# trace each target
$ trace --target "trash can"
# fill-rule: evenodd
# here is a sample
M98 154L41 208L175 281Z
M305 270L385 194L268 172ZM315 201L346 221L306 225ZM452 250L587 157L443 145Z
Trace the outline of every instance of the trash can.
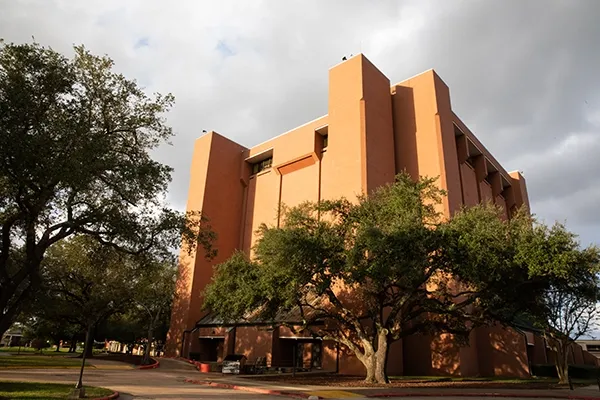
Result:
M200 372L203 373L208 373L210 372L211 364L209 363L200 363Z
M247 359L245 355L237 354L232 354L225 357L222 364L222 374L240 374L244 367L246 360Z

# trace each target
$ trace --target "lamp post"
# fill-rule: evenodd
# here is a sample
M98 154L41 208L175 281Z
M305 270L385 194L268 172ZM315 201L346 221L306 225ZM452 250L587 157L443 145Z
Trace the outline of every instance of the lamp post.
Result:
M85 391L82 380L85 364L87 353L88 348L91 337L92 328L88 327L86 334L85 340L82 357L82 361L79 376L78 381L75 386L75 389L71 392L70 399L76 399L85 397Z

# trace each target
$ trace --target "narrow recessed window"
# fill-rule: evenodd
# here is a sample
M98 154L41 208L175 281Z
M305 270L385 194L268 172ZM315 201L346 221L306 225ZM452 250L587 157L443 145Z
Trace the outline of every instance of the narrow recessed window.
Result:
M328 146L328 125L324 125L320 127L315 129L315 133L318 134L316 140L317 138L317 149L319 145L320 147L321 145L321 151L325 152Z
M252 174L256 174L269 168L271 168L272 164L272 157L271 157L264 160L257 162L252 165Z

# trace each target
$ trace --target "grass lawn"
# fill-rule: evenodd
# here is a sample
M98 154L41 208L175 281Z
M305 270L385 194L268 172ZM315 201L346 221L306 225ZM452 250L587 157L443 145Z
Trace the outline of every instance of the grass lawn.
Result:
M0 369L7 368L29 368L52 367L57 367L61 368L70 367L79 367L81 364L81 359L62 356L60 355L56 356L46 355L35 355L25 354L27 355L22 355L0 356Z
M41 354L37 349L30 347L25 347L0 347L0 353L27 354ZM82 352L68 353L68 347L61 347L58 352L53 348L47 348L42 350L42 354L51 355L60 355L69 356L78 355ZM99 354L104 352L99 349L93 349L93 354Z
M74 385L47 383L25 382L8 382L0 381L0 399L30 400L61 399L65 399L74 387ZM102 388L85 386L86 398L94 398L103 397L112 394L112 390Z
M40 354L39 350L29 347L0 347L0 353L24 354ZM53 349L48 348L42 350L42 354L55 355L76 355L80 353L68 353L68 348L62 348L57 352Z

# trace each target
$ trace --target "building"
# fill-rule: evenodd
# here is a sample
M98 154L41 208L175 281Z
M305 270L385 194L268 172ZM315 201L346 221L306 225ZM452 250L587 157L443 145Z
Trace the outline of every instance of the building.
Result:
M22 328L15 324L8 330L4 334L0 342L0 346L5 347L11 347L24 345L23 341L23 337L24 337Z
M200 253L182 251L180 258L180 274L167 347L167 354L216 361L231 353L244 353L250 361L264 356L271 366L291 365L293 358L300 365L357 374L363 373L363 366L351 355L333 344L294 335L286 328L257 323L234 327L224 327L203 313L201 291L210 282L213 265L224 261L238 248L248 253L256 240L254 233L261 223L277 224L279 205L293 206L307 200L314 201L343 197L351 198L392 181L397 173L406 170L413 176L439 177L439 185L449 193L441 205L444 215L449 216L462 207L489 200L502 207L507 218L520 206L529 206L525 180L519 172L507 172L452 110L449 88L432 69L402 82L394 84L363 55L357 55L329 69L328 114L249 149L214 132L202 136L195 143L187 210L203 210L217 234L218 257L209 263ZM522 330L495 327L479 329L472 334L470 346L460 348L448 334L437 337L413 336L391 345L388 372L394 375L498 375L529 376L528 337Z
M575 342L583 349L583 350L591 354L597 358L600 359L600 340L592 339L580 339Z

